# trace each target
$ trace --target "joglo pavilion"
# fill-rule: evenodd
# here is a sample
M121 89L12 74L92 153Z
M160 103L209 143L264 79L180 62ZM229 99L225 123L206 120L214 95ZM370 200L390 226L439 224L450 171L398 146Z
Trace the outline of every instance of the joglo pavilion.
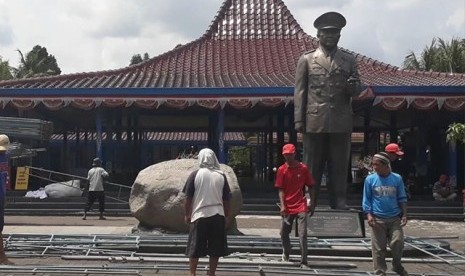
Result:
M183 45L177 45L171 50L136 65L114 70L0 81L0 116L9 117L34 118L53 122L53 135L44 141L15 137L11 139L48 149L33 160L34 165L58 171L71 173L88 167L95 156L101 157L105 167L129 185L140 170L154 163L175 158L183 153L187 154L207 146L215 150L221 162L228 163L230 150L237 146L246 146L250 151L250 174L266 187L272 178L272 168L282 163L279 150L285 142L299 143L299 137L293 128L293 91L296 62L301 53L317 48L318 40L307 34L295 19L282 0L225 0L204 34L199 38ZM444 171L457 178L459 187L463 187L464 180L463 171L463 145L454 147L446 143L445 131L451 122L465 122L465 75L445 73L404 70L344 48L356 56L364 89L363 97L353 100L354 118L352 165L365 154L373 154L389 142L400 142L406 154L405 161L415 169L418 178L426 186Z

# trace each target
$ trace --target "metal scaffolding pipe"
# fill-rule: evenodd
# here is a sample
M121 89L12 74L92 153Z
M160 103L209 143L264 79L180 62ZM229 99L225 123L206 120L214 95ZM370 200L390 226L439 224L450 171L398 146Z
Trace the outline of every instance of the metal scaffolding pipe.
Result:
M151 270L156 273L160 271L188 271L188 266L186 262L183 264L170 264L148 265L143 264L131 265L126 264L122 265L85 266L0 266L0 273L22 273L23 276L26 273L34 274L41 273L53 274L90 275L142 275L141 270ZM273 267L265 265L252 265L230 266L221 263L217 270L219 272L250 273L255 273L259 275L304 275L347 276L366 275L373 276L372 272L355 270L325 269L290 267ZM419 274L411 273L412 276L444 276L447 274L431 274L425 273ZM199 267L198 271L208 271L208 266Z
M138 276L142 274L136 270L131 270L113 269L115 270L107 268L98 268L74 267L72 268L56 266L48 266L44 267L38 266L21 266L15 265L13 266L0 266L0 272L3 276L7 273L21 273L21 275L27 274L31 274L36 275L40 273L63 275L126 275L134 275Z
M152 253L143 253L149 249L155 251L159 254L166 251L167 245L174 251L179 252L186 247L187 235L138 236L134 235L29 235L17 234L15 235L5 235L5 247L11 257L18 257L44 255L84 255L92 257L94 255L102 256L139 257L153 257ZM356 250L362 254L370 253L370 246L369 239L309 239L309 250L323 254L310 256L319 260L329 258L328 253L320 250L333 250L342 256L331 256L336 260L371 260L370 256L360 257L348 257L341 254L348 254L344 248L349 248L353 251ZM412 252L420 253L431 258L411 258L411 262L427 262L457 264L465 263L465 256L456 253L445 249L431 241L422 239L407 237L405 242ZM281 251L281 242L279 238L261 238L246 236L235 236L228 239L230 249L252 257L250 251L268 253ZM297 239L293 238L292 243L295 250L299 248ZM339 247L345 250L335 250ZM402 260L409 261L408 257Z

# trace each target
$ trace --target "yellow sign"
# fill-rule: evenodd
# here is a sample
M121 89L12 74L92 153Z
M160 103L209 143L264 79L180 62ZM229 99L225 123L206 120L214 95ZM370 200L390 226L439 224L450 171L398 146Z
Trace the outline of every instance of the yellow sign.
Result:
M26 190L28 189L29 173L29 168L25 167L17 167L17 171L15 185L15 190Z

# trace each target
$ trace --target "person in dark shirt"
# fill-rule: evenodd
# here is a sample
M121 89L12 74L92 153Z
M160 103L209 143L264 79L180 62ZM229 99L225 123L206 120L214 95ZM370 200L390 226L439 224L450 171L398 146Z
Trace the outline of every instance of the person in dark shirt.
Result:
M437 182L434 183L432 191L433 192L433 196L436 201L442 201L453 200L455 199L457 195L454 188L450 182L449 179L448 175L444 174L441 174Z
M391 143L387 145L386 144L385 151L387 153L390 160L390 163L392 171L397 173L401 175L403 179L404 183L407 178L409 171L408 172L408 167L402 159L403 155L404 157L404 152L400 149L399 145L395 143Z
M1 184L0 191L0 250L0 264L10 265L13 264L7 257L5 253L5 250L3 246L3 236L2 234L4 226L4 210L6 195L6 184L8 177L8 169L9 171L7 151L9 146L9 139L7 135L0 135L0 186Z

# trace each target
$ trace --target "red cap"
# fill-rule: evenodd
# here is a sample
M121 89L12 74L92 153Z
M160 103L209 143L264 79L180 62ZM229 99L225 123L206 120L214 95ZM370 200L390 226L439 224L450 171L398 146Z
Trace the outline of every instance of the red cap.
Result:
M404 155L404 152L401 151L398 145L399 144L393 143L388 144L385 148L385 152L395 153L395 154L400 156Z
M296 150L295 146L292 144L287 144L283 146L282 154L294 154Z

